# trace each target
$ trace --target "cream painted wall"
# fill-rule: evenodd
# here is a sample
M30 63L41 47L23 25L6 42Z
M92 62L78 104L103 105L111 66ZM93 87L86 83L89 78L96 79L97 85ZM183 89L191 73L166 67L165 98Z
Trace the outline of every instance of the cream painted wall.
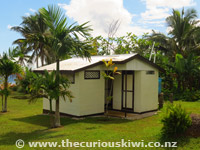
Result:
M81 71L79 75L79 85L80 89L79 93L80 99L80 114L81 116L86 115L88 115L102 113L104 112L104 106L105 82L104 78L103 78L100 73L100 79L84 79L84 71ZM99 68L94 68L92 69L96 70ZM101 73L103 72L102 70Z
M81 72L75 73L75 84L71 84L70 89L75 97L71 104L68 99L66 102L61 99L60 106L60 112L72 115L79 116L95 114L104 112L105 87L105 82L104 78L100 75L100 79L96 79L86 80L84 78L84 71L79 71ZM134 112L140 112L147 111L157 109L158 99L158 70L152 66L138 59L135 59L125 64L116 64L119 70L135 70L135 85L134 91L135 89L134 102ZM121 89L122 85L121 79L123 78L119 75L115 77L113 93L113 108L116 109L121 110ZM105 69L104 65L92 67L85 70L101 70L101 74ZM43 109L49 110L49 104L48 100L44 99L43 104ZM146 75L146 70L154 70L156 75ZM53 110L55 110L55 102L53 102Z
M140 112L148 111L157 109L158 107L158 70L155 70L155 74L154 75L150 75L146 74L146 71L141 71L141 80L142 78L141 83L141 105Z
M74 97L71 103L67 98L65 102L62 97L61 99L60 97L60 112L63 113L69 114L71 115L80 116L80 104L79 91L80 87L79 89L79 84L78 79L79 81L79 73L75 73L75 84L71 84L70 88L68 89L73 92L72 93ZM43 99L43 109L49 110L49 100L45 99ZM55 111L55 101L53 101L53 111Z

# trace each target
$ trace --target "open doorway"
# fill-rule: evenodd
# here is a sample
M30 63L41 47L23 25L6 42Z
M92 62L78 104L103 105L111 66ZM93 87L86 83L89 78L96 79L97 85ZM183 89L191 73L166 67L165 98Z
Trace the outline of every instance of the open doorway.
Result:
M121 102L122 106L121 105L122 109L122 110L127 111L134 112L134 71L122 71L122 104Z

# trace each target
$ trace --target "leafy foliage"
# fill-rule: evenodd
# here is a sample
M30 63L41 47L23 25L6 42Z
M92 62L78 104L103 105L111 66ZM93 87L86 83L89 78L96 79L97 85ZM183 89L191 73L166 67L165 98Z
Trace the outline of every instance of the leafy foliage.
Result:
M114 75L120 75L121 73L116 70L119 68L115 67L113 69L114 63L112 61L112 59L111 59L108 61L102 60L106 68L106 71L102 73L102 75L108 84L108 80L110 80L111 84L109 85L111 85L110 90L106 98L106 113L108 113L108 106L110 102L113 98L112 93L113 88L113 84L115 77L114 79Z
M8 89L8 82L9 84L8 78L13 75L19 73L23 72L22 68L16 63L10 60L7 54L5 52L0 60L0 76L3 77L4 83L3 90L2 88L1 94L5 96L5 100L4 107L3 111L7 112L7 97L8 97L10 93Z
M162 113L162 117L161 122L163 123L162 134L163 136L168 137L172 137L177 136L184 133L186 130L191 124L191 119L189 113L187 113L185 109L182 108L180 104L172 104L168 103L164 109L164 111Z

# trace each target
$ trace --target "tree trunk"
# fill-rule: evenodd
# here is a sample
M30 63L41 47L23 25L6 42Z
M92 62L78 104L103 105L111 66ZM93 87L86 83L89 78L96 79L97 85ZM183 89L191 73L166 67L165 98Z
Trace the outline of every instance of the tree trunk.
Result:
M36 51L36 68L40 67L39 66L38 53L38 51Z
M106 107L106 114L108 117L108 110L109 102L111 101L110 97L112 96L113 82L113 80L109 79L107 80L111 80L111 85L108 97L109 97L109 100L107 100Z
M44 54L42 53L43 51L43 47L44 46L40 45L41 58L41 63L43 67L44 65Z
M2 113L3 111L4 106L3 103L3 92L2 94Z
M4 110L2 111L7 112L7 100L8 94L7 96L8 92L7 90L8 86L8 77L6 75L4 85L4 89L6 93L5 92L5 97Z
M60 118L59 105L59 96L58 99L56 101L55 116L55 127L57 127L61 126L60 122ZM57 75L56 76L57 80L57 84L59 84L59 79L60 81L59 76L60 65L59 62L60 64L59 59L57 59L56 62L56 67L57 65L56 69L56 73Z
M54 117L52 109L52 99L49 99L50 107L50 127L52 128L56 127L53 125L55 124L54 121Z

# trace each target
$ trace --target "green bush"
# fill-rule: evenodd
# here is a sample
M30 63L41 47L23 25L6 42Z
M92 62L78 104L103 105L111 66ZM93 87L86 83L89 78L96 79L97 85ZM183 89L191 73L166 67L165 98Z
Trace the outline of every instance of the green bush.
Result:
M191 124L192 122L189 112L188 114L185 109L182 108L180 104L172 104L168 103L164 108L163 112L162 113L162 117L161 122L163 123L162 134L165 137L175 137L179 135L184 134L184 133Z
M26 93L26 89L22 87L19 87L17 90L17 92L22 93Z
M200 90L195 90L191 91L188 89L184 90L186 91L180 91L182 92L178 91L171 90L171 91L167 89L162 89L162 91L164 94L164 98L165 100L169 100L169 97L170 93L173 93L173 100L177 100L190 101L196 101L200 100Z
M16 86L14 86L12 87L11 88L12 91L17 91L18 89L18 87Z

